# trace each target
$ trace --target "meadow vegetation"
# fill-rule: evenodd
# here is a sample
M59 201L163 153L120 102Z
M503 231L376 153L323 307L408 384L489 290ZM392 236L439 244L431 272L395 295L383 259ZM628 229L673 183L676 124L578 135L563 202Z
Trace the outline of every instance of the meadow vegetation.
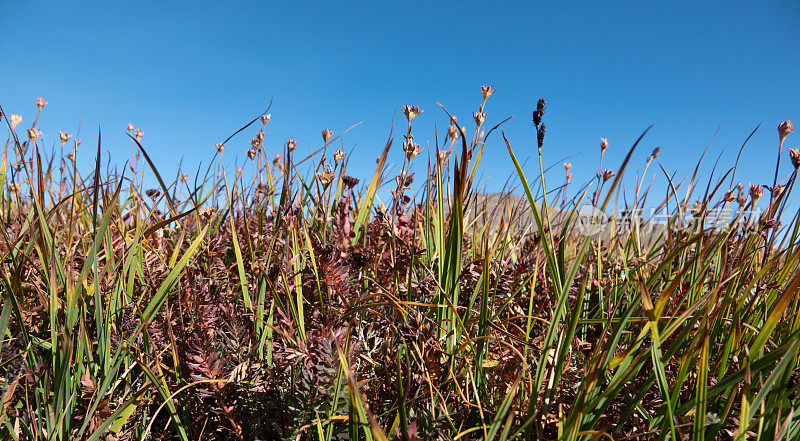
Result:
M462 124L443 107L425 109L424 117L445 121L425 152L415 140L414 123L423 110L405 105L399 142L389 135L372 176L348 176L348 155L337 148L341 135L325 129L318 145L304 154L294 140L267 147L270 116L266 111L208 151L211 165L194 173L158 170L149 157L145 133L129 124L132 160L116 167L105 167L101 137L91 146L64 132L52 147L45 144L36 122L48 103L40 99L34 122L23 125L22 117L0 111L8 135L0 166L0 251L2 307L0 313L0 436L4 439L45 440L235 439L248 440L495 440L800 439L798 351L800 347L798 214L786 211L800 164L800 152L782 145L793 129L790 120L780 125L775 181L747 189L736 181L738 162L718 165L702 183L697 170L678 182L658 164L658 149L641 165L632 159L647 131L631 144L623 162L607 169L602 158L610 143L601 141L597 175L576 187L568 163L561 178L545 172L545 100L540 100L532 114L537 140L517 140L534 156L533 166L521 166L511 134L486 120L485 107L495 89L486 86L472 122ZM488 197L480 191L480 161L489 148L505 156L515 172L504 192ZM252 132L245 169L225 170L220 157ZM655 229L640 212L654 206L669 214ZM663 181L667 193L657 196L648 182ZM624 175L636 177L636 186L621 192ZM90 173L80 173L79 157L95 164ZM399 164L399 172L387 174L389 163Z

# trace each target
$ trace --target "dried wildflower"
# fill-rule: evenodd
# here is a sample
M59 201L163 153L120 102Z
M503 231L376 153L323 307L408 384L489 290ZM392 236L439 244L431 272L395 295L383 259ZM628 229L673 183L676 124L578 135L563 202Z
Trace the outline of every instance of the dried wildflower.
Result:
M424 112L418 108L420 107L414 106L406 105L403 107L403 111L408 120L409 123L417 116Z
M603 182L605 182L612 178L614 176L614 172L611 170L610 169L606 169L603 174L602 179L603 177Z
M188 177L186 174L181 173L180 175L179 173L178 179L183 183L185 183L187 181ZM177 203L177 201L174 202Z
M130 133L132 134L134 130L135 127L134 126L132 123L128 123L126 127L126 130Z
M486 117L486 113L484 112L479 112L475 111L477 112L473 112L473 117L475 121L478 126L482 125L485 121Z
M444 165L448 158L450 153L449 151L441 150L438 153L437 157L439 165L442 166Z
M744 185L740 183L737 186L738 194L737 199L738 205L742 206L746 205L747 201L747 199L746 195L744 191Z
M327 143L331 137L332 137L333 133L331 130L326 128L321 132L323 140L327 145Z
M733 190L731 190L729 191L724 193L723 198L724 201L727 202L731 202L735 200L737 198L735 198Z
M790 156L791 160L792 163L795 168L796 169L800 168L800 147L793 149L789 149Z
M487 100L495 91L495 90L492 85L491 85L487 87L485 86L481 86L481 90L482 94L484 100Z
M33 128L27 129L27 133L28 137L31 141L31 142L35 143L38 138L40 137L41 133L36 127L31 127Z
M411 175L407 175L406 172L401 172L396 178L396 180L397 184L400 189L405 188L409 186L413 183L413 178L414 174L412 173Z
M291 152L295 150L297 146L297 145L296 141L290 138L291 139L287 140L287 148L289 152Z
M145 195L150 198L154 200L158 198L159 197L161 193L159 190L155 189L149 189L145 191Z
M761 187L759 185L751 184L750 187L749 193L753 201L753 205L755 205L759 199L763 196L763 191Z
M144 131L140 128L137 128L134 133L134 135L137 141L140 142L143 136Z
M262 145L261 140L258 139L258 137L251 139L251 144L254 149L259 149L261 146Z
M225 147L224 143L216 143L214 146L218 152L218 153L222 154L224 150Z
M532 117L534 124L538 127L543 117L545 109L546 102L544 98L540 98L538 101L536 110L533 111Z
M451 140L455 140L458 139L459 135L459 131L457 128L456 124L453 123L452 122L448 128L448 136Z
M72 135L68 134L69 133L59 131L59 133L61 144L62 147L70 138L71 140Z
M609 147L609 143L607 139L608 138L601 138L600 149L601 147L601 152L603 152Z
M345 187L349 189L353 188L359 183L359 179L353 177L348 175L346 175L342 177L342 182L344 186Z
M39 111L41 112L44 107L44 106L48 104L43 98L39 97L36 101L36 105Z
M271 114L261 115L260 119L263 125L266 125L271 119Z
M544 139L545 135L546 124L543 124L538 128L537 133L537 142L540 150L543 146Z
M333 156L335 164L339 164L345 159L346 155L342 150L338 149L334 151Z
M568 171L572 168L572 164L568 162L565 162L564 165L565 170Z
M74 148L76 149L78 148L82 141L79 139L75 139L74 144Z
M11 114L9 118L9 121L13 129L19 124L22 122L22 117L19 115L15 114Z
M75 160L74 152L68 152L65 156L68 160L73 161Z
M256 138L260 141L258 142L262 142L264 139L265 135L264 131L259 131L258 133L257 131Z
M246 151L246 152L249 159L254 160L256 156L257 152L255 148L251 148Z
M781 123L778 128L779 134L780 142L783 142L788 135L794 131L792 120L788 120Z
M318 179L322 184L325 189L334 181L335 175L328 166L321 171L316 174Z
M403 143L403 149L409 162L416 156L421 152L419 144L415 144L413 139L413 135L409 134L408 135L404 135L405 139Z

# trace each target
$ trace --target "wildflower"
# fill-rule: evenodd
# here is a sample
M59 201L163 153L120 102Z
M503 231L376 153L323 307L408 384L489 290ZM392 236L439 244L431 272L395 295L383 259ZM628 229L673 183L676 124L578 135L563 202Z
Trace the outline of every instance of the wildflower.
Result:
M572 164L568 162L565 162L564 165L565 170L568 171L572 168Z
M782 143L787 136L794 131L792 120L788 120L781 123L778 128L780 141Z
M603 152L609 147L609 143L607 139L608 138L601 138L600 149L601 147L601 152Z
M495 91L495 90L492 85L491 85L487 87L485 86L481 86L481 90L482 94L484 100L487 100Z
M414 106L405 105L403 109L403 111L408 120L409 124L416 116L424 112L418 108L420 107Z
M353 177L348 175L346 175L342 177L342 182L345 187L351 189L356 185L359 183L359 179Z
M254 160L255 157L257 152L255 148L251 148L246 151L246 152L249 159Z
M483 124L486 118L486 113L484 112L477 112L477 111L473 113L473 117L475 120L477 125L479 126Z
M260 119L263 125L266 125L271 119L271 114L261 115Z
M218 153L222 154L224 150L225 147L224 143L216 143L214 146L218 152Z
M603 182L605 182L612 178L614 176L614 172L612 170L608 169L606 169L603 174Z
M329 167L317 173L317 177L322 184L323 188L327 188L335 178L335 174L331 171Z
M59 131L59 133L61 144L62 147L70 138L71 140L72 135L68 134L69 133Z
M334 151L333 156L334 160L337 165L343 161L345 159L346 155L342 150L338 149Z
M795 168L796 169L800 168L800 147L793 149L789 149L790 156L791 160L792 163Z
M137 128L134 133L134 135L137 141L140 142L143 136L143 130L139 128Z
M533 111L532 117L534 124L538 127L541 122L545 109L546 102L544 98L540 98L538 101L536 110Z
M27 129L27 133L28 137L31 141L31 142L35 143L38 138L41 134L41 132L35 127L31 127L33 128Z
M420 153L420 148L419 144L415 144L413 139L413 135L405 135L406 140L403 143L403 149L409 162L416 156Z
M13 129L19 124L22 122L22 117L19 115L15 114L11 114L9 118L9 121Z
M750 187L749 193L753 201L753 205L755 205L759 199L763 196L763 191L759 185L751 184Z
M41 112L44 106L48 104L43 98L39 97L36 101L36 105L39 111Z
M133 132L135 127L134 126L132 123L128 123L126 127L127 131L132 134Z
M539 149L541 149L544 141L546 124L543 124L538 128L537 133L537 140Z
M322 137L325 143L327 144L328 140L332 137L333 133L331 130L326 128L322 132Z
M287 148L289 152L291 152L295 150L297 146L297 145L296 141L290 138L287 142Z

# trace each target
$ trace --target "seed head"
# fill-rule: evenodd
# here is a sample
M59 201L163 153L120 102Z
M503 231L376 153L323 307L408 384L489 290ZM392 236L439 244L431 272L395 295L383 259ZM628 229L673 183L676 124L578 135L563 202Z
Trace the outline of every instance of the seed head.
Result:
M566 175L566 183L570 183L573 176L571 172L567 172Z
M132 134L134 130L135 127L134 126L132 123L128 123L126 127L126 130L130 133Z
M137 141L140 142L143 136L144 131L140 128L137 128L134 133L134 135Z
M481 90L482 94L484 100L487 100L495 91L495 90L492 85L488 86L481 86Z
M247 150L247 155L249 159L254 160L256 156L257 152L255 148L251 148Z
M296 141L290 138L287 142L287 148L289 152L291 152L295 150L297 146L297 145Z
M254 149L259 149L261 146L261 139L260 141L258 137L254 137L256 138L251 139L251 144Z
M403 111L408 120L409 123L417 116L424 112L418 108L420 107L414 106L406 105L403 107Z
M63 145L71 139L72 135L68 134L69 133L59 131L60 141L61 141L61 145L63 148Z
M339 164L345 159L346 155L342 150L338 149L334 151L333 156L335 164Z
M533 123L538 127L544 115L546 102L544 98L540 98L538 101L536 110L534 110L532 115Z
M800 147L793 149L789 149L791 161L796 170L797 169L800 168Z
M657 156L660 151L660 147L656 147L651 154L649 159L651 160L657 158Z
M543 145L545 134L546 124L542 124L542 125L538 127L537 133L537 137L538 147L540 150L543 146Z
M484 112L477 112L477 111L473 113L473 118L474 118L477 125L479 126L483 124L486 118L486 113Z
M31 142L35 143L38 138L41 134L41 133L38 128L34 127L27 129L27 133L28 137L31 141Z
M13 129L19 124L22 122L22 117L19 115L15 114L11 114L9 118L9 121Z
M607 138L601 138L600 149L601 147L601 152L605 151L609 146L609 142L608 142Z
M317 177L322 184L323 188L327 188L335 178L335 175L331 169L327 167L321 171L317 173Z
M749 193L753 201L753 205L755 205L759 199L763 196L763 191L761 187L759 185L751 184L750 187Z
M448 128L448 137L452 140L457 140L459 136L459 132L456 125L452 122Z
M214 146L218 152L218 153L222 154L224 150L225 147L224 143L216 143Z
M36 101L36 105L39 111L41 112L44 107L44 106L48 104L43 98L39 97Z
M263 125L266 125L271 119L271 114L261 115L260 119Z
M444 150L440 150L438 153L437 158L439 165L442 166L445 164L449 156L449 151Z
M606 169L603 174L603 182L605 182L612 178L614 176L614 172L612 170L608 169Z
M356 185L359 183L359 179L353 177L348 175L346 175L342 177L342 182L345 187L351 189Z
M794 127L792 121L793 120L788 120L781 123L778 128L780 141L783 142L788 135L794 131Z
M145 195L153 200L157 199L159 197L161 193L159 190L155 189L149 189L145 191Z
M416 156L421 152L419 144L414 143L413 135L409 134L410 135L404 135L406 139L403 143L403 149L409 162Z
M332 137L333 133L331 130L326 128L327 129L322 130L322 137L325 143L327 144L327 143L331 137Z

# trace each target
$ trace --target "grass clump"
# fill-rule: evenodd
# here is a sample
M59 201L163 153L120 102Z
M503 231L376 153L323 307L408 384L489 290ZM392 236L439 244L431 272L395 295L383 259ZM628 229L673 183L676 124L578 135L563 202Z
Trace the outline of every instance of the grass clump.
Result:
M94 170L84 177L76 165L79 139L60 133L61 149L45 155L37 120L23 133L20 116L1 113L9 134L0 165L2 307L0 313L0 433L7 439L55 440L196 439L418 440L435 439L615 439L799 439L798 352L800 348L798 214L784 213L796 177L800 154L790 149L793 171L781 180L779 161L772 187L735 187L736 164L703 186L695 177L675 183L662 167L668 191L661 203L647 202L651 189L643 184L659 149L648 158L630 200L621 196L620 182L644 133L617 169L603 169L602 155L610 145L603 139L598 174L575 192L568 163L564 180L554 186L545 180L545 101L540 100L533 115L540 161L534 179L527 178L501 125L488 126L484 109L494 89L487 87L469 129L441 107L449 125L426 154L415 141L412 123L423 111L407 105L401 157L386 141L373 175L361 180L347 174L348 155L334 148L338 136L324 129L321 146L303 158L292 139L268 156L264 133L271 117L265 112L233 134L259 127L247 152L250 168L227 175L220 159L193 180L179 170L172 180L161 175L147 156L143 130L128 126L134 159L120 168L102 171L99 133ZM476 178L487 141L503 145L516 171L515 184L500 194L482 195ZM661 221L640 215L646 206L665 214ZM781 124L779 157L792 126ZM392 178L386 164L402 157L400 171ZM377 193L388 186L388 205L378 204ZM770 200L763 214L753 210L761 197ZM145 172L159 185L145 190ZM233 136L215 146L219 156Z

